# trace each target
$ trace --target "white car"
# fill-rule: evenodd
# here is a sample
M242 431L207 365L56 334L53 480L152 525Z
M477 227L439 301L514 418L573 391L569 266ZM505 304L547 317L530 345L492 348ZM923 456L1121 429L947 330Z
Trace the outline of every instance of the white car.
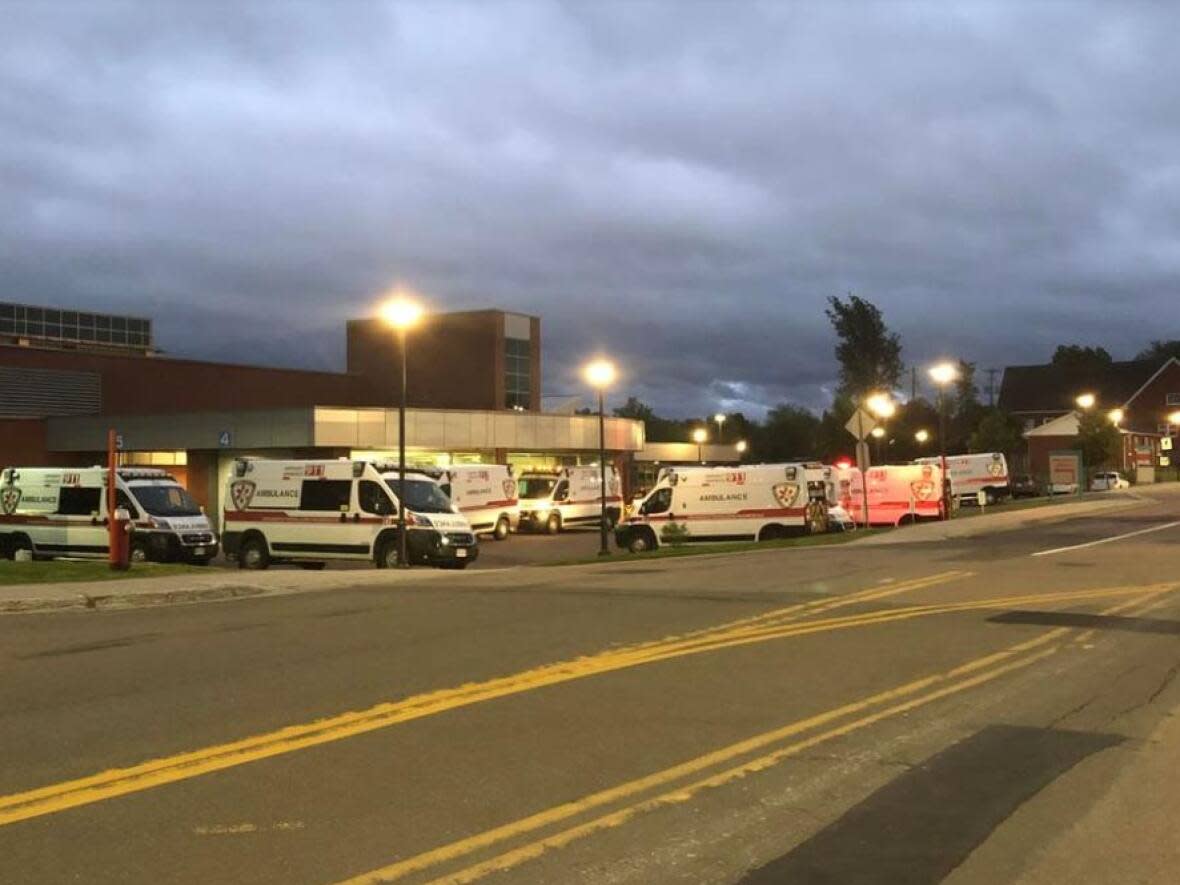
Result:
M1130 482L1126 479L1117 471L1096 472L1091 481L1091 491L1129 489L1131 486Z

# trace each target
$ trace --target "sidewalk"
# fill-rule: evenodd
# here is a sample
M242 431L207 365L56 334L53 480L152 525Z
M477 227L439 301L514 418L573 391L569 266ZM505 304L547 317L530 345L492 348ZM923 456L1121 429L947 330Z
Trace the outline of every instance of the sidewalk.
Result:
M211 601L247 597L285 595L343 588L417 583L455 576L462 573L428 568L416 568L411 570L355 569L332 571L303 571L299 570L245 571L234 569L213 569L206 573L92 582L46 583L0 586L0 614L42 611L129 608Z
M918 543L965 538L1021 528L1032 525L1141 506L1154 500L1133 490L1123 492L1103 492L1101 498L1050 504L1018 510L1005 510L1002 504L995 507L993 512L959 517L946 521L923 523L868 537L850 543L863 546Z

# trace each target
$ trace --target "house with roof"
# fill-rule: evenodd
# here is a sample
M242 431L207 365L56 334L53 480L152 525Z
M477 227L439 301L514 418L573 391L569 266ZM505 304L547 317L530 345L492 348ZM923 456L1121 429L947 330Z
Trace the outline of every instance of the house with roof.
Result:
M1024 423L1024 436L1028 443L1029 470L1034 473L1047 473L1050 451L1071 448L1078 433L1079 395L1090 394L1094 399L1092 408L1108 413L1118 410L1118 424L1124 439L1121 469L1150 468L1160 463L1160 439L1180 435L1180 426L1169 422L1169 417L1180 411L1180 361L1173 357L1166 360L1140 360L1115 362L1081 373L1056 365L1016 366L1005 368L997 405Z

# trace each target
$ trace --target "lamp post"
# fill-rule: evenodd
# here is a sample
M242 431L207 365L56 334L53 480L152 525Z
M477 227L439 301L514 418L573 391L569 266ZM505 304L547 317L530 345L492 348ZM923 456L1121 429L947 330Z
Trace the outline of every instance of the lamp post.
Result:
M946 388L958 378L958 369L953 363L943 362L929 368L929 376L938 388L940 461L942 474L944 508L948 520L951 516L950 483L947 474L946 449L947 424L946 403Z
M423 314L422 306L400 295L383 304L380 311L381 319L394 330L399 346L401 365L400 391L398 413L399 438L398 443L398 537L397 566L400 570L408 567L406 528L405 463L405 446L406 440L405 417L407 402L407 334L409 329L417 325Z
M703 428L696 428L692 434L692 439L696 444L698 448L698 462L703 464L703 445L708 439L707 431Z
M1123 409L1119 408L1115 408L1108 411L1107 417L1110 422L1117 427L1122 423L1125 417L1125 413Z
M713 416L713 420L717 425L717 444L719 445L723 443L723 426L726 420L726 415L722 413L718 413Z
M610 556L608 541L608 520L606 504L607 492L607 476L605 446L605 412L604 399L605 391L615 380L617 374L614 364L604 359L598 359L588 364L584 370L584 376L588 384L597 390L598 400L599 435L600 491L600 556Z
M882 422L892 417L896 412L896 405L888 393L879 392L871 394L865 398L865 406ZM871 434L875 441L875 459L879 464L882 460L881 451L881 440L886 434L884 427L879 425L872 430Z
M881 453L881 440L885 437L886 433L885 428L878 426L871 431L871 435L874 439L875 459L878 464L882 462Z
M1075 398L1075 402L1078 407L1083 410L1088 410L1094 407L1097 401L1095 394L1087 392L1079 395Z
M748 449L748 443L744 440L739 440L735 445L735 449L738 455L738 461L740 462Z
M924 445L929 439L929 432L924 429L919 429L915 434L915 439L920 445Z

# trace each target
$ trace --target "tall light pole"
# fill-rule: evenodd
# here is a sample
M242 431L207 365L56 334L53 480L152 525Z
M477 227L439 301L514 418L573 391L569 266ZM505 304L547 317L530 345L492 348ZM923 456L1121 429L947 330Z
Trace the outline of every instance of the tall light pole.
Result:
M713 420L717 425L717 444L719 445L723 443L723 426L726 420L726 415L722 413L718 413L713 416Z
M1075 398L1075 402L1080 409L1084 411L1088 410L1094 407L1097 401L1095 394L1086 392L1079 395Z
M881 455L881 440L885 437L886 433L885 429L880 426L876 426L870 433L875 441L875 449L876 461L880 464L882 460Z
M399 404L398 508L398 535L397 568L409 568L407 555L405 475L406 459L406 437L405 416L407 405L407 332L421 320L423 308L413 301L401 296L397 296L384 304L380 310L381 319L394 330L400 351L401 371Z
M598 359L587 365L584 370L584 377L588 384L597 390L598 400L600 481L600 556L610 556L608 540L608 520L606 503L607 493L607 475L605 445L605 411L604 400L605 390L615 381L617 374L615 366L605 359Z
M748 449L748 443L744 440L739 440L735 445L735 449L737 453L739 464Z
M924 429L918 429L915 434L915 441L921 445L924 445L929 439L929 432Z
M870 394L865 398L864 403L872 414L883 422L892 417L896 412L897 407L888 393L879 392ZM875 453L877 462L881 462L881 440L886 434L884 427L879 425L872 430L871 434L875 440Z
M703 464L703 444L707 441L708 437L707 431L703 428L698 428L693 431L692 438L697 445L698 449L698 462Z
M947 518L951 518L951 499L949 478L947 474L946 447L947 423L946 388L958 378L958 370L954 363L943 362L929 368L929 376L938 387L940 460L941 464L944 506Z

